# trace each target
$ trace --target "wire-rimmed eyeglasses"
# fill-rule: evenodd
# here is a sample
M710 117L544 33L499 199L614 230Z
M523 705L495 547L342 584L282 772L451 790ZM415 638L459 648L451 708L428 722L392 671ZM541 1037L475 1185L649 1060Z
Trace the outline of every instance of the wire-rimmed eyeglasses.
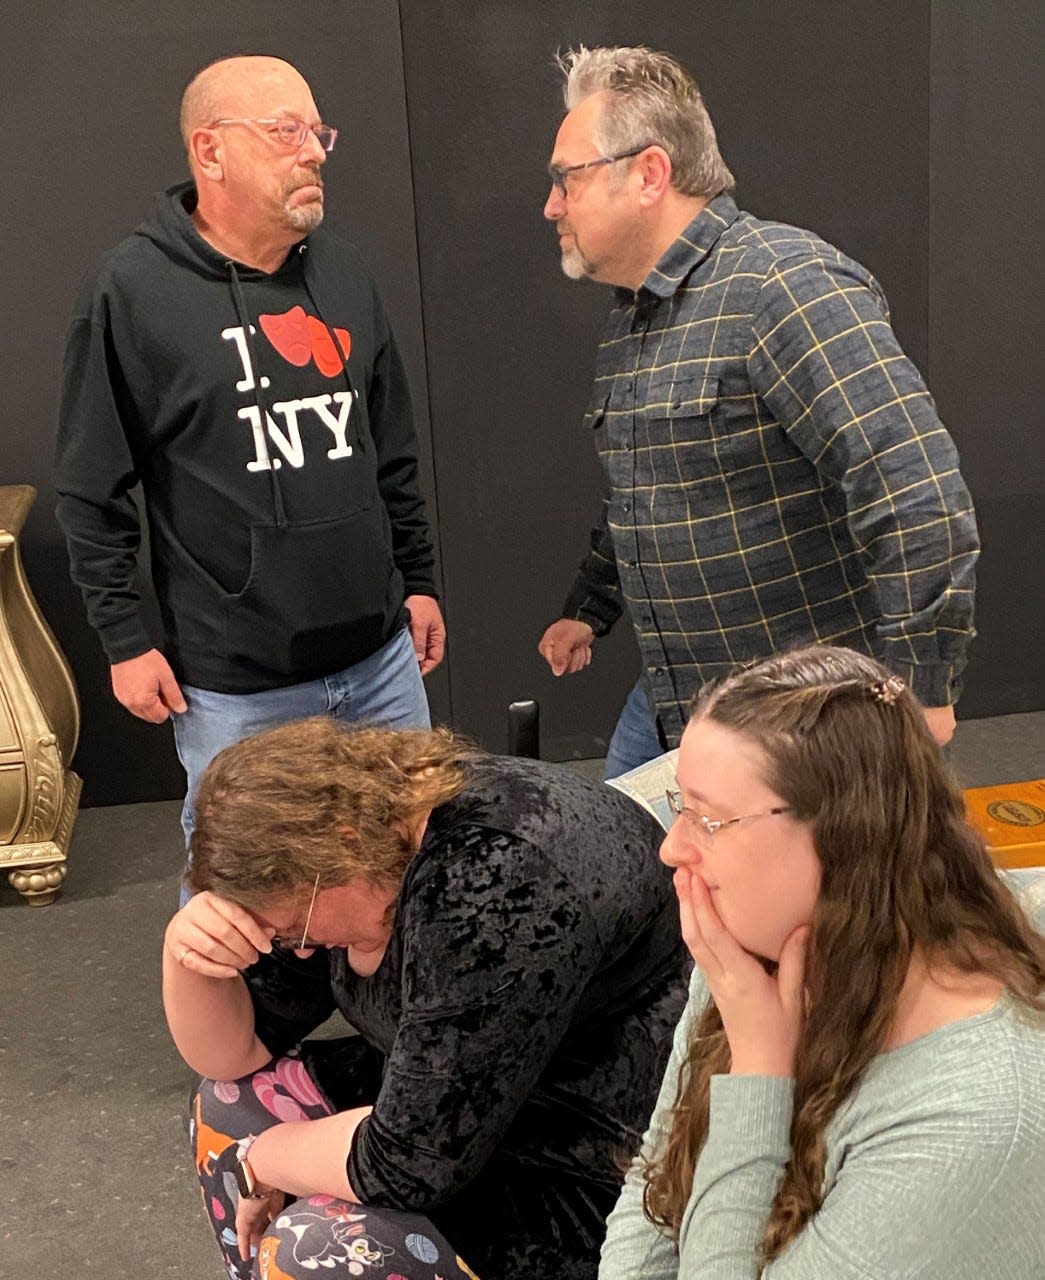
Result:
M284 115L270 118L224 118L213 121L209 127L239 124L263 126L281 145L298 150L303 144L309 132L313 133L324 151L328 153L332 151L338 135L338 129L323 123L312 125L293 116Z
M554 187L564 199L569 196L566 180L567 175L574 172L615 163L620 160L634 157L654 144L649 142L623 152L608 156L602 156L588 161L566 166L561 166L552 164L548 166L548 175Z
M272 936L270 940L271 944L286 950L296 951L309 949L308 932L317 896L320 878L320 873L317 873L304 926L300 937L276 935ZM313 943L313 948L317 945Z
M728 819L720 820L713 819L683 805L681 792L677 790L667 789L665 793L670 808L676 815L686 817L700 833L711 837L724 828L750 820L792 812L791 806L779 806L754 814L742 815Z

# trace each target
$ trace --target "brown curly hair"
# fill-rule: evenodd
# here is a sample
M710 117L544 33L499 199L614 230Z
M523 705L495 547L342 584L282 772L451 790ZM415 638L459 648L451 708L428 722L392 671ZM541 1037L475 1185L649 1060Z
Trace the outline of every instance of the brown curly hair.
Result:
M376 884L398 888L416 851L401 828L402 822L446 803L465 787L467 762L477 749L444 729L424 730L342 727L327 717L316 717L274 728L226 748L210 763L197 788L188 885L193 892L211 890L250 909L311 882L319 875L324 886L338 886L357 876Z
M800 819L810 821L821 868L821 885L807 955L807 1014L796 1056L790 1156L773 1201L761 1246L762 1266L777 1257L819 1209L825 1164L825 1129L885 1042L915 949L962 972L990 974L1027 1005L1045 1010L1045 945L999 877L978 834L965 821L962 795L927 728L920 705L878 662L849 650L822 646L781 654L742 670L695 699L693 714L745 734L760 746L768 763L766 781ZM730 1071L730 1051L720 1016L712 1002L697 1023L680 1076L668 1141L645 1165L644 1206L648 1219L677 1238L700 1150L708 1133L710 1077Z

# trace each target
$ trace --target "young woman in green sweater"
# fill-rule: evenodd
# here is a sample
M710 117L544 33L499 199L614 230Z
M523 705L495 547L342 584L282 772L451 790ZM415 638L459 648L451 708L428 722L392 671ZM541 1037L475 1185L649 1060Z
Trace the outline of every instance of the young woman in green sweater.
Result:
M660 854L673 867L684 936L696 963L690 997L649 1130L609 1223L599 1280L743 1280L1028 1280L1045 1275L1045 1236L1040 1227L1040 1195L1045 1176L1045 946L964 819L962 796L902 679L851 650L818 647L770 658L726 680L697 703L682 741L671 803L677 815Z

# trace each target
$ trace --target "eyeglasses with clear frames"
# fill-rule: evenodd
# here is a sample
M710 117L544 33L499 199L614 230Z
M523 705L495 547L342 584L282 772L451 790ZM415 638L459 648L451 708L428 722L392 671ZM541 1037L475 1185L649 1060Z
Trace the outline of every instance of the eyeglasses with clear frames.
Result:
M566 166L548 165L548 175L554 187L564 199L568 197L568 190L565 178L571 173L591 168L613 164L620 160L634 157L655 144L651 143L645 143L638 147L609 156L603 156L588 161Z
M670 808L676 815L684 817L702 834L712 837L722 829L745 821L792 812L791 806L779 806L755 814L743 815L723 820L712 819L683 805L681 792L677 790L667 789L665 793Z
M292 116L281 116L270 118L224 118L213 121L209 127L241 124L263 126L281 145L298 150L304 143L309 132L313 133L324 151L328 153L332 151L338 135L338 130L326 124L309 125L304 121Z
M308 932L317 896L320 878L320 873L317 873L307 914L304 927L300 937L287 937L277 934L270 939L271 944L286 950L296 951L309 949ZM313 949L318 944L312 943Z

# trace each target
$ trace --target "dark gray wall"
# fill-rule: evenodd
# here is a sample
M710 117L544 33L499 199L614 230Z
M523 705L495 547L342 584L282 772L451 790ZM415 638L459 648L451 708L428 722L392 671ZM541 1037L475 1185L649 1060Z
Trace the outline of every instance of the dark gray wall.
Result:
M943 417L959 440L964 470L975 500L983 543L977 604L979 637L972 649L962 714L972 716L1036 709L1045 705L1045 605L1045 451L1042 431L1045 400L1045 271L1042 266L1042 212L1045 199L1045 6L1038 0L1006 0L992 5L973 0L938 0L933 5L930 73L932 86L932 158L929 320L929 377Z
M541 207L548 191L544 170L561 113L553 53L574 43L643 42L677 52L701 80L745 208L812 227L874 269L889 294L898 335L926 374L959 446L984 526L979 631L961 712L978 715L1045 706L1036 590L1042 579L1042 325L1035 231L1042 200L1040 60L1045 41L1041 0L882 0L874 6L839 6L824 0L656 0L639 8L632 1L380 0L284 5L268 0L163 6L119 0L102 5L45 0L7 28L0 68L5 114L3 211L10 249L0 380L9 410L0 453L0 483L30 481L41 491L23 542L28 571L41 605L73 663L85 711L79 767L89 804L177 795L182 782L167 732L136 722L111 701L104 661L66 577L65 556L51 512L51 467L57 380L66 323L78 282L99 253L134 227L154 192L184 172L174 116L182 86L198 65L227 51L270 51L289 58L308 76L323 114L345 131L327 170L329 220L359 244L383 290L411 373L432 514L438 517L451 648L446 666L429 684L435 712L496 750L505 748L505 703L522 696L541 700L544 754L554 758L600 754L638 661L623 623L584 675L554 682L534 648L543 627L556 617L602 492L598 465L579 425L609 291L565 281Z

